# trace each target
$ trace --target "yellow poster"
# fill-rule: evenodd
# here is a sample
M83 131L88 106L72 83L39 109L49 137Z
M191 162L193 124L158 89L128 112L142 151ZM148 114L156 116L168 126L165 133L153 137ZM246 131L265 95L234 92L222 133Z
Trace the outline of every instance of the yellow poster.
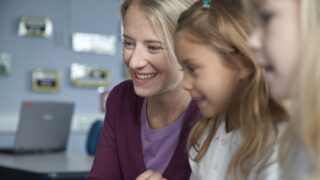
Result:
M60 88L60 72L56 70L53 70L35 69L32 74L32 86L34 91L43 92L59 92Z

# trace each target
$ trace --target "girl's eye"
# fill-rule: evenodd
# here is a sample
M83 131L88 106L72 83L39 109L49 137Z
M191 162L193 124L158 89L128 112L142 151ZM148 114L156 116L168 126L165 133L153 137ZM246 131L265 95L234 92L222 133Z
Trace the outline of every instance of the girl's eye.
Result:
M179 70L183 71L184 75L184 76L188 76L189 75L193 77L196 77L196 73L198 72L196 72L198 68L196 66L192 65L185 65Z
M192 65L188 65L186 68L187 70L191 75L195 75L196 67Z
M268 24L272 17L272 14L268 13L263 13L259 15L260 22L264 25Z

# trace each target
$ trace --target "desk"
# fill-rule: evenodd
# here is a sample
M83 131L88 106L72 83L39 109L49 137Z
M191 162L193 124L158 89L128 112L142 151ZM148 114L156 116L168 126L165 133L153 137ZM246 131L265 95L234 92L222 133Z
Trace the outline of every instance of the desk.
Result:
M85 154L79 154L57 153L53 153L49 154L38 154L20 155L4 154L0 154L0 179L17 180L47 180L51 179L68 180L75 180L84 179L89 174L93 161L93 157Z

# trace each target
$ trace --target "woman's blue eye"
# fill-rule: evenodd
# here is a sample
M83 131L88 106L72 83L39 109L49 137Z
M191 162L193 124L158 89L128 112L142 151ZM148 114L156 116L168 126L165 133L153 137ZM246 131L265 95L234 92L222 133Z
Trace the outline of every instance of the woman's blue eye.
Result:
M123 42L123 43L125 47L132 47L133 45L133 43L126 41Z
M148 49L152 51L156 51L162 48L158 46L149 46Z

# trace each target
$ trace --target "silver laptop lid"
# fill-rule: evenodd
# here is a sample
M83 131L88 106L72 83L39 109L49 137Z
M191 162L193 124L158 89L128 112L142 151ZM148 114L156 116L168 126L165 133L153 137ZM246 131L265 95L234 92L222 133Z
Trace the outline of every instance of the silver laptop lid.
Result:
M20 112L19 123L15 139L15 143L14 147L15 151L53 151L62 150L66 149L71 123L74 107L74 103L68 102L44 102L26 101L21 104Z

